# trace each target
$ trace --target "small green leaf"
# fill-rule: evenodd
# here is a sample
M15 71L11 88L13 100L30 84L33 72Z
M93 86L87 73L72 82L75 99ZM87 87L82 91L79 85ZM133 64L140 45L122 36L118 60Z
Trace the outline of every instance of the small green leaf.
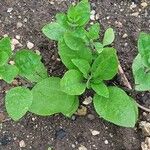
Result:
M7 92L5 100L6 109L9 115L12 119L16 121L18 120L26 114L30 107L32 103L33 98L32 95L31 91L28 89L21 87L17 87L15 88L14 88Z
M94 42L94 46L97 52L100 53L103 51L103 44L102 44L99 42Z
M86 48L86 47L79 51L74 51L69 48L65 43L64 41L59 41L58 46L59 51L58 52L62 61L67 68L70 69L74 69L78 68L73 64L74 63L70 60L78 58L79 59L84 59L88 61L90 64L92 61L92 54L90 49L88 48Z
M72 23L77 24L75 25L81 26L85 25L90 19L90 5L87 0L83 0L75 6L71 6L68 11L67 14L68 20Z
M50 23L45 25L42 29L42 31L46 36L52 40L54 40L59 41L63 36L66 31L66 29L62 26L59 24L55 22L54 23Z
M99 38L100 27L99 23L96 23L92 25L89 29L89 33L88 34L90 39L95 40Z
M67 46L71 49L77 51L82 50L85 46L85 44L82 39L77 37L72 34L74 33L68 32L67 31L64 35L64 40Z
M109 98L105 98L96 94L94 97L94 106L96 110L96 111L100 116L101 117L108 121L109 121L117 125L125 127L134 127L137 120L138 112L136 103L134 102L133 101L124 91L119 88L115 87L109 87Z
M75 70L71 70L67 71L63 77L60 82L60 84L62 91L70 95L80 95L84 92L86 88L86 84L84 83L83 82L83 76L79 71Z
M30 110L31 112L39 115L44 116L52 115L58 113L62 113L67 116L69 117L77 110L79 103L79 101L76 96L67 95L67 94L61 91L60 86L60 79L57 77L51 77L46 79L45 79L40 82L36 84L32 90L33 96L33 102L30 108Z
M150 83L149 85L150 81L150 68L147 68L143 65L141 56L139 53L134 60L132 65L132 69L134 77L135 83L135 89L138 91L149 91L150 89Z
M114 41L115 37L114 30L112 28L108 28L105 32L103 42L103 46L105 46L109 45Z
M73 64L79 69L80 72L81 70L81 74L82 72L84 76L86 79L90 70L90 64L88 63L89 62L83 59L72 59Z
M149 34L142 32L141 31L138 41L138 50L142 58L142 62L143 61L145 66L148 67L150 67L150 34Z
M109 98L109 91L106 85L102 82L98 84L91 83L91 86L94 91L99 95L104 97Z
M0 77L5 81L8 83L11 83L18 74L19 72L18 68L14 65L10 65L6 64L6 65L0 67Z
M99 55L95 60L92 66L92 77L95 78L100 78L102 80L109 80L113 78L117 73L118 69L118 61L116 53L116 50L112 48L105 48Z
M5 65L8 61L9 57L7 53L3 51L0 51L0 66L1 66Z
M18 51L15 56L15 63L19 70L19 75L24 77L27 78L33 82L37 82L45 78L47 78L47 72L45 68L41 62L41 56L40 56L33 52L29 50L20 50L22 51Z
M0 52L2 52L2 51L7 53L9 57L10 56L12 55L11 43L11 39L8 37L4 37L6 38L2 38L0 41Z

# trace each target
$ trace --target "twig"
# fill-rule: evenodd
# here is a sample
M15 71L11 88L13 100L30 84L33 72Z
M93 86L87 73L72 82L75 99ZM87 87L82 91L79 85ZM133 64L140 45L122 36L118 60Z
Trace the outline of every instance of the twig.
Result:
M119 73L121 76L123 80L124 85L128 88L132 90L133 90L133 89L126 76L120 64L119 65ZM143 110L149 112L150 112L150 109L147 108L143 106L136 102L137 106Z

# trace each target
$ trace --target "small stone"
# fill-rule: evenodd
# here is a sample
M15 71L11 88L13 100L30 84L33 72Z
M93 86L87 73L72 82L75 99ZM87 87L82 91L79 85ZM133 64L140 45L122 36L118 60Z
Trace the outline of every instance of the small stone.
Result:
M52 148L50 147L48 147L48 150L52 150Z
M85 106L81 105L81 109L80 107L75 114L81 116L85 116L87 113L87 108Z
M95 10L92 10L90 13L91 15L95 15Z
M95 20L95 15L91 14L93 15L90 15L90 19L93 21Z
M139 14L139 12L135 12L130 15L133 16L137 17Z
M18 35L16 35L16 39L19 40L20 40L20 36Z
M7 12L10 13L13 11L13 8L11 7L12 8L8 8Z
M12 50L14 50L16 45L20 47L23 45L20 43L19 42L17 39L12 39L11 46Z
M71 118L73 121L76 120L76 116L74 114Z
M4 38L9 36L7 35L9 34L4 34L3 36Z
M121 22L117 21L115 21L116 26L120 28L124 27L123 26Z
M17 25L17 29L22 27L24 25L20 22L18 22Z
M19 143L19 145L21 148L26 146L24 140L21 140Z
M35 51L37 55L41 55L40 51L39 50L35 50Z
M80 150L86 150L88 149L84 146L82 145L77 149Z
M99 135L101 133L99 131L95 130L90 130L93 136Z
M19 83L18 80L14 79L12 83L12 85L16 86L20 84Z
M145 136L150 136L150 123L145 121L141 121L139 125L139 126L142 130L142 131Z
M29 41L28 40L27 45L28 49L32 49L34 46L34 44Z
M108 140L106 140L103 142L107 145L109 143Z
M130 9L133 9L137 7L137 5L136 4L132 2L131 6L130 4Z
M91 114L89 114L88 113L87 118L92 121L93 120L95 119L95 116Z
M149 5L145 2L142 2L141 4L142 8L145 8Z
M95 17L96 20L98 20L100 16L99 14L96 14Z
M75 145L74 144L70 145L73 147L71 148L75 148Z
M126 34L123 34L122 38L125 38L129 36L125 33Z
M55 135L57 139L63 139L66 135L66 131L62 129L58 129L60 130L56 131Z
M9 61L9 64L14 65L16 63L13 61Z
M110 16L107 16L106 19L109 20L110 18Z
M92 97L90 95L88 98L87 96L83 102L84 105L89 105L92 101Z
M23 21L26 23L27 22L27 18L26 17Z
M150 137L146 137L145 142L142 142L141 145L142 150L150 150Z

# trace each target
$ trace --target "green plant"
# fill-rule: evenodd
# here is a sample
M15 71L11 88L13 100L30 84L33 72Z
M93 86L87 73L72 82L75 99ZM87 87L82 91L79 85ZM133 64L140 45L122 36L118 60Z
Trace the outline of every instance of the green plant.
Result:
M135 81L135 89L139 91L149 91L150 89L150 34L145 33L141 32L139 37L138 44L138 50L139 54L136 57L133 62L132 68Z
M123 90L117 87L111 86L107 86L106 81L111 79L117 74L118 70L118 60L116 50L110 46L114 40L115 36L112 28L108 28L105 33L102 42L99 42L100 24L96 23L87 28L86 29L86 25L90 19L90 5L87 0L83 0L75 6L71 6L67 12L67 14L63 13L56 14L56 22L50 23L45 25L42 30L45 35L50 39L58 41L58 52L61 59L64 64L68 69L68 70L60 81L60 86L63 92L69 95L79 95L83 94L86 89L94 89L95 93L93 100L94 106L97 113L106 120L118 125L126 127L133 127L136 122L138 114L138 109L136 104L133 99L126 94Z
M3 45L8 45L2 42L7 39L2 39L0 45L0 50L2 58L2 68L8 61L10 55L15 62L15 65L18 71L12 79L18 75L32 82L33 87L32 90L22 87L16 87L7 92L6 97L6 108L9 115L15 120L20 119L27 111L44 116L51 115L57 113L61 113L69 117L76 111L79 105L78 95L81 95L87 89L93 89L94 93L93 101L96 112L104 119L120 126L129 127L134 127L135 124L138 117L138 109L136 104L133 99L126 94L123 90L118 87L112 86L108 86L106 81L111 79L118 73L118 60L116 50L110 46L114 40L115 35L112 28L108 28L105 33L102 42L99 42L100 24L96 23L87 28L86 25L90 19L90 5L87 0L83 0L75 6L72 6L68 9L67 14L63 13L58 13L56 16L56 22L50 23L44 26L42 30L45 35L50 39L58 41L58 52L61 59L64 64L68 69L61 80L59 77L48 77L46 70L41 62L41 57L34 53L28 50L22 50L13 55L10 49L10 42L8 42L9 47L7 50L3 49ZM6 74L5 70L0 76L6 81L7 81L2 74ZM3 51L9 51L9 54L4 54Z

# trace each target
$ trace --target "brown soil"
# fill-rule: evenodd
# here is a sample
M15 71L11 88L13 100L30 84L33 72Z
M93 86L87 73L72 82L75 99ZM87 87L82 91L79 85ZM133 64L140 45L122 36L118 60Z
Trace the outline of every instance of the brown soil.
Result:
M144 136L138 127L138 122L136 128L131 129L127 128L118 127L99 118L97 114L96 114L92 105L87 106L88 112L85 117L73 116L71 120L61 115L58 115L46 117L41 117L30 114L28 114L18 122L14 122L8 118L4 105L4 92L11 87L2 81L0 81L0 150L18 150L22 149L27 150L47 150L49 146L55 150L77 150L81 145L85 146L88 150L141 150L141 142L144 141ZM58 76L62 76L66 70L62 63L58 59L56 43L47 39L42 35L41 30L44 24L53 20L56 13L65 11L69 5L73 0L18 0L0 0L0 36L7 34L13 38L18 34L22 38L18 41L24 46L21 48L26 48L26 42L29 41L35 44L34 48L40 51L43 57L43 61L50 75ZM114 46L117 50L119 59L127 77L132 85L134 85L133 76L132 77L131 66L132 62L137 53L137 38L140 31L150 32L150 22L149 17L150 11L149 7L143 9L140 4L142 4L140 0L126 1L128 0L91 0L92 9L94 9L99 16L98 20L100 23L102 32L109 26L113 27L116 32L116 38ZM150 107L150 93L131 92L131 94L138 102L147 107ZM118 76L117 76L112 83L124 87ZM100 132L100 134L95 136L92 135L90 130L96 130ZM22 139L25 143L25 148L20 148L19 143ZM141 112L139 119L139 121L148 119L148 117L144 117ZM134 9L129 9L133 1L137 5ZM17 22L21 22L23 26L17 29ZM5 121L1 123L2 116L5 116ZM95 116L91 119L87 116L90 114ZM13 9L10 13L6 11L12 7ZM126 33L129 37L123 38L122 36ZM136 16L131 15L136 12L140 13ZM108 140L108 145L105 141Z

